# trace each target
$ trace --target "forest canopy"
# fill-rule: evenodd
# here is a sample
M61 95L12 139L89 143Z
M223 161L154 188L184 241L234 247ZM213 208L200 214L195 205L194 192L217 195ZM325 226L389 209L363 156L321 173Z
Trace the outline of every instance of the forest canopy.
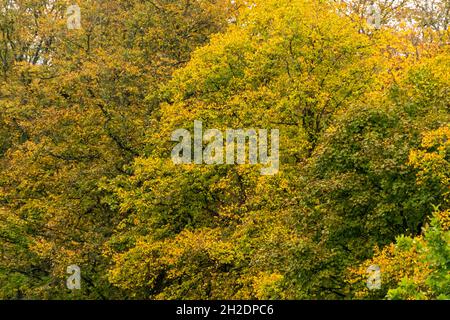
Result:
M450 2L446 0L345 0L128 0L78 0L79 25L68 26L68 6L76 4L65 0L1 0L0 13L0 299L450 299ZM181 129L193 131L194 120L219 131L244 128L279 130L279 171L272 175L260 175L261 164L176 164L171 159L173 131ZM79 266L82 286L74 290L67 287L68 266ZM368 281L374 270L379 273L375 290Z

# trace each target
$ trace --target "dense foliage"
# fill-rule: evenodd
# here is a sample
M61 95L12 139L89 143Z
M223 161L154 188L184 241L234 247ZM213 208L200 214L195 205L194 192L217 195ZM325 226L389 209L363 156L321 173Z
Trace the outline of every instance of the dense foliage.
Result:
M431 8L422 6L420 1L380 1L381 28L367 23L368 1L272 0L238 1L218 0L140 0L120 1L80 0L82 29L68 30L65 15L69 0L5 0L0 3L0 207L0 299L16 299L450 299L450 199L450 66L449 1L439 1ZM171 160L171 132L184 127L192 132L194 119L211 129L259 128L280 130L280 173L262 176L258 165L176 165ZM81 290L66 289L67 266L75 264L81 267ZM377 291L366 287L367 267L379 265L382 285Z

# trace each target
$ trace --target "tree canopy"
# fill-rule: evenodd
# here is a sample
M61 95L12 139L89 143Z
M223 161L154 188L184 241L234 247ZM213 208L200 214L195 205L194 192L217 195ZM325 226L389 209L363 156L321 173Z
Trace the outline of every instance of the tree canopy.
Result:
M437 1L430 9L417 0L380 2L380 27L373 27L368 19L369 1L279 0L231 1L226 0L80 1L81 29L68 29L66 11L70 1L30 0L1 1L0 6L0 211L0 298L5 299L386 299L450 299L449 254L450 96L449 1ZM182 127L192 132L195 119L209 129L279 129L280 171L274 175L260 175L260 165L173 164L171 133ZM66 288L67 266L78 265L81 271L81 290ZM380 266L382 288L373 291L366 287L368 266Z

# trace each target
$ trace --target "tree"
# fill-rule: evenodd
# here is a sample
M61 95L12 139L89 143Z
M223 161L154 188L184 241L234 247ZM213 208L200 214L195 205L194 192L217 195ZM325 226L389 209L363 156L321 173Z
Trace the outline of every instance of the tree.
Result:
M81 29L68 30L65 12L70 3L66 1L17 1L1 2L0 42L3 77L1 81L1 165L0 187L2 214L2 230L15 236L10 237L5 249L10 253L2 263L2 295L9 298L20 297L77 297L65 290L66 266L77 263L81 268L84 284L79 297L102 298L120 297L120 293L107 282L106 271L110 262L102 256L102 247L118 221L114 213L102 200L104 194L97 188L100 179L111 179L124 172L123 167L141 152L144 142L144 128L152 123L154 109L146 103L145 97L162 83L168 80L175 69L185 64L194 48L207 42L210 34L220 31L227 26L228 6L227 1L79 1L81 9ZM14 255L15 250L23 251L24 255Z
M374 257L366 261L358 268L352 270L353 282L361 284L361 276L364 276L364 268L371 264L379 265L381 269L383 286L381 291L377 293L378 298L385 296L390 299L449 299L450 285L449 269L450 253L450 241L448 199L449 173L449 143L450 131L448 125L424 134L420 150L413 150L410 154L410 164L419 170L417 174L418 178L417 183L421 188L426 184L437 184L444 195L443 202L436 206L430 223L425 226L420 235L414 237L402 235L396 238L396 243L388 245L382 250L376 249ZM365 289L361 289L358 293L359 298L374 295Z
M271 298L320 297L320 292L306 289L307 272L294 273L296 264L313 266L321 250L308 245L313 241L296 213L305 211L299 201L302 190L298 183L301 166L315 150L323 134L336 115L347 111L350 105L367 98L373 87L378 87L384 81L387 67L383 66L382 50L385 46L383 41L360 33L355 25L345 17L340 17L328 3L304 1L265 1L241 12L239 20L223 34L214 36L210 44L195 51L186 67L176 71L172 80L148 99L160 105L158 122L147 131L146 157L137 158L131 169L132 177L121 177L111 184L105 184L105 189L113 191L110 203L124 215L121 226L111 239L108 251L115 263L110 273L110 282L142 298ZM205 127L223 130L227 128L256 128L279 129L283 133L281 154L282 175L273 177L260 177L257 167L173 165L169 157L174 144L170 142L171 132L182 127L191 130L194 120L202 120ZM226 250L225 259L218 261L209 251L214 241ZM190 247L192 239L208 238L202 243L204 255L196 255L199 249ZM181 258L167 262L164 257L171 256L172 249L181 245L188 246L180 249Z

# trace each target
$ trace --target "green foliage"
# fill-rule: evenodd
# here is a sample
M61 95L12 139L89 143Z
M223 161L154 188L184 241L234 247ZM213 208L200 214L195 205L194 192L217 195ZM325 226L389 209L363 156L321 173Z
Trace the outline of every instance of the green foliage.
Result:
M377 294L381 297L385 295L390 299L449 299L450 285L449 271L450 267L450 241L448 199L448 170L450 150L448 146L449 129L448 125L425 133L419 150L412 150L410 154L410 164L419 170L417 174L417 186L423 190L424 186L434 185L442 187L433 190L440 190L443 196L441 205L433 206L434 212L430 223L423 228L421 234L414 237L402 235L397 237L395 244L387 245L381 252L376 248L374 257L363 263L360 269L352 270L353 278L353 283L358 283L358 277L363 274L368 265L374 264L379 265L383 273L383 289ZM367 291L360 288L356 295L364 297L370 295Z
M328 1L304 0L255 0L253 4L229 0L81 1L82 29L67 30L65 12L69 1L26 0L0 3L0 227L0 298L9 299L334 299L338 298L449 299L448 240L450 62L445 30L439 27L446 17L436 16L434 31L418 24L409 30L401 24L371 30L356 11ZM174 144L170 139L172 131L182 128L192 131L193 120L202 120L205 128L222 130L244 128L280 129L280 174L261 177L258 165L174 165L170 156ZM383 288L371 293L365 287L367 265L379 263L383 271ZM82 290L70 291L65 287L67 265L78 264L82 271ZM399 19L410 11L402 7L399 16L386 15L386 19Z
M143 147L144 128L148 126L154 110L147 105L145 97L170 77L173 71L186 63L192 50L208 41L209 35L225 28L227 13L225 1L206 1L158 1L158 5L140 1L81 1L82 30L67 30L65 12L70 3L66 1L15 1L13 7L5 0L0 5L2 14L0 44L4 77L0 80L1 112L1 142L0 207L4 207L8 217L0 221L1 228L10 233L19 232L16 237L26 239L26 244L15 240L5 244L5 248L10 254L0 261L1 285L7 297L76 298L119 298L122 294L107 282L107 270L111 262L103 256L102 248L120 220L104 200L98 184L101 179L111 179L124 172L123 166L130 163ZM78 296L65 289L66 266L77 263L82 269L85 285Z

